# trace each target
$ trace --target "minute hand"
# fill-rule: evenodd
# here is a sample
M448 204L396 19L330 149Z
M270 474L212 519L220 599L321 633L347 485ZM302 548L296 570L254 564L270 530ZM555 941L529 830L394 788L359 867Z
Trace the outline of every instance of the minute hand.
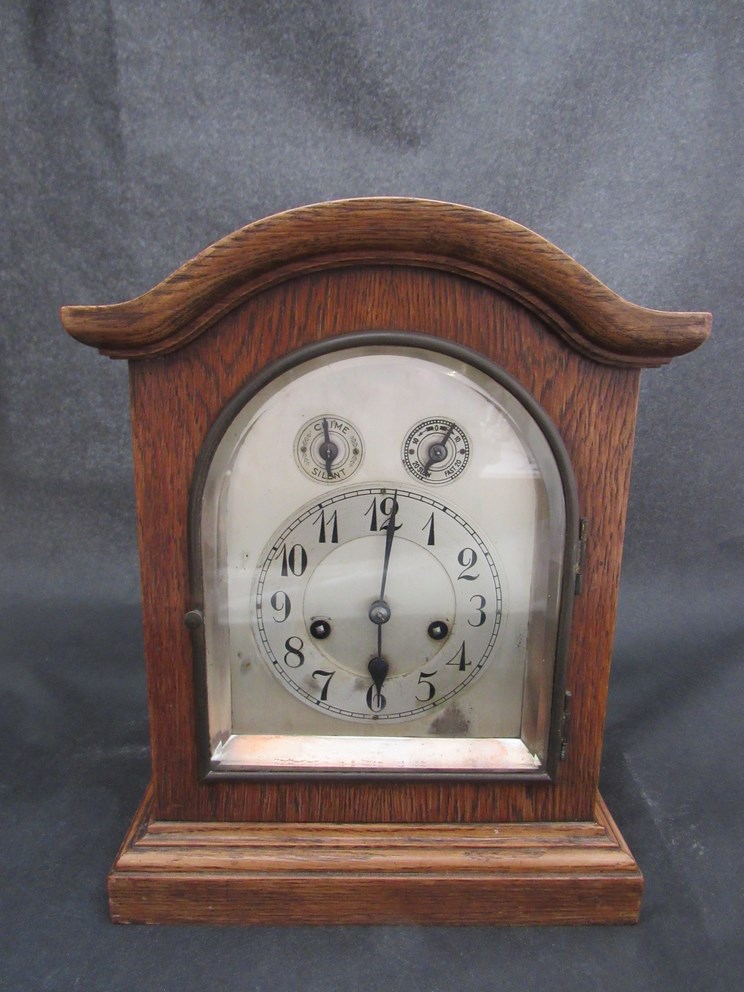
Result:
M379 598L382 601L384 597L391 551L396 530L399 529L395 525L398 510L397 495L397 489L393 495L393 507L387 522L384 526L386 530L386 535L381 584Z

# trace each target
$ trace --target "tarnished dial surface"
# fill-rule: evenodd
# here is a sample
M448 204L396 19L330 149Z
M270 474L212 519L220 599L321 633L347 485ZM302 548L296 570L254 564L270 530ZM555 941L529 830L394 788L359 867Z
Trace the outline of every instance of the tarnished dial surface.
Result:
M260 649L275 674L294 695L310 706L349 720L408 720L444 703L474 681L493 657L502 614L502 589L492 553L484 540L458 511L420 491L389 487L348 488L322 501L309 503L276 534L262 555L253 594Z
M294 447L295 459L301 470L313 480L328 484L336 484L347 481L362 463L364 449L361 435L351 422L346 419L330 414L324 414L315 417L303 425L297 435Z
M451 419L445 418L428 418L417 423L406 435L402 449L402 460L407 471L416 479L432 485L441 485L453 481L466 469L470 455L470 443L464 429Z

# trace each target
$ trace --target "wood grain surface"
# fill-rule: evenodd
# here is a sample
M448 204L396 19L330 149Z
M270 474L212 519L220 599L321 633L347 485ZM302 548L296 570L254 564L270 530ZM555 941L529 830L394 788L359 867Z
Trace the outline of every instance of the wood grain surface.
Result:
M373 265L306 274L254 295L178 352L130 364L136 487L142 570L144 635L150 700L155 816L162 819L257 821L388 822L513 822L533 820L586 820L592 816L597 783L615 613L639 373L634 369L609 368L584 357L554 332L545 319L512 298L474 280L436 270ZM459 341L496 362L530 390L559 428L576 475L580 513L591 520L582 596L576 597L565 685L573 693L571 742L556 783L268 781L200 782L195 741L195 705L192 648L182 617L190 606L187 528L189 486L208 426L251 374L300 345L343 333L368 330L414 331Z
M241 302L269 286L302 273L363 264L412 265L455 272L503 290L508 289L518 299L526 296L545 302L568 319L555 326L581 352L607 364L643 367L662 364L701 345L710 332L710 314L661 312L640 307L619 297L567 254L521 224L487 212L455 204L404 198L367 198L332 202L298 208L255 222L216 242L143 296L112 306L62 308L62 324L73 337L114 357L149 357L177 349L195 338Z
M458 205L403 199L348 200L302 208L259 221L223 239L138 299L114 306L63 308L62 323L76 339L130 362L131 405L153 771L152 782L109 878L113 919L134 922L344 923L633 922L637 917L643 878L597 792L636 412L640 367L659 365L700 345L710 332L710 315L659 313L624 302L558 248L512 221ZM400 778L348 781L328 779L203 781L198 770L194 657L183 615L193 606L189 568L188 515L190 485L206 434L222 409L256 372L303 345L363 331L394 331L436 336L472 348L510 373L542 405L563 439L576 479L580 514L589 524L581 594L575 599L565 683L572 695L570 744L554 781L411 781Z
M637 921L643 882L641 874L599 796L593 819L586 822L508 825L380 826L325 824L217 824L149 821L150 801L144 801L109 878L110 911L113 921L133 923L347 924L630 923Z

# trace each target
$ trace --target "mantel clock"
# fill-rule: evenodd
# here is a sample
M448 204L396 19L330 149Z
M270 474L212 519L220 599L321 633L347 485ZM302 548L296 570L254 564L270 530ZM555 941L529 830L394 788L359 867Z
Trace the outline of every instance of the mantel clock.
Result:
M600 756L640 368L659 365L700 345L709 333L710 315L654 312L623 301L557 248L514 222L474 209L439 202L393 198L340 201L297 209L258 221L219 241L143 296L115 306L63 308L63 325L76 339L129 362L153 779L108 879L112 918L122 922L354 923L629 922L638 918L641 872L597 792Z

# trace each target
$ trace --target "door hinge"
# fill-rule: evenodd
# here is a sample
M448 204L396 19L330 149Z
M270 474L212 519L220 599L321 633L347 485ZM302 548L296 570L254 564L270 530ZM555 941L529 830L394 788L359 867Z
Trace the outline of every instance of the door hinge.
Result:
M569 739L572 695L571 691L566 691L564 695L564 702L560 730L560 761L566 760Z
M579 532L576 552L575 575L575 595L580 595L583 588L583 576L586 553L588 530L588 518L581 518L579 522Z

